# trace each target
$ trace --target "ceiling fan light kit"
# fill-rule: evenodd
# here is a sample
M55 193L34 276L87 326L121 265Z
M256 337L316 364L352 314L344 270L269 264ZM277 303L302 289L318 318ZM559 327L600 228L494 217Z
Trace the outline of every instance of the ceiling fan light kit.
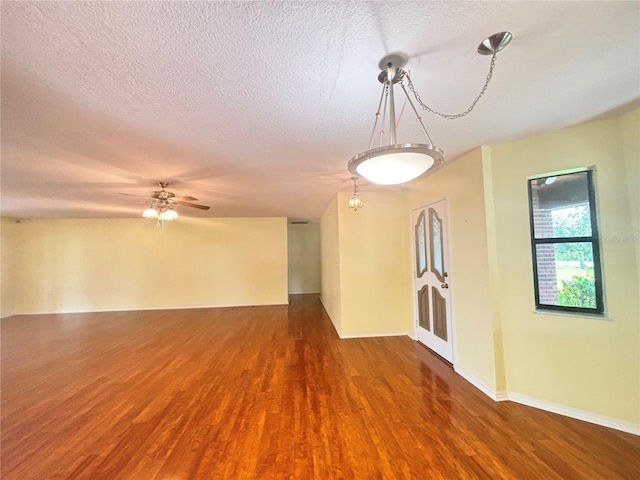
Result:
M162 190L152 192L151 197L143 196L151 201L150 206L143 211L142 217L147 218L156 219L159 225L163 225L165 221L170 221L180 218L175 208L177 205L195 208L203 210L210 210L209 206L196 204L191 202L199 200L191 196L177 196L173 193L166 190L166 188L169 184L165 182L157 182ZM139 195L125 194L121 195L139 197Z
M144 218L148 218L157 220L157 226L161 226L164 227L164 222L174 220L179 218L178 214L173 208L171 204L168 200L161 200L156 202L152 202L151 206L149 208L145 209L142 215Z
M442 118L453 120L465 116L472 111L479 99L484 95L492 76L497 54L511 41L512 35L508 32L499 32L483 40L477 48L478 54L491 56L490 68L483 87L468 109L458 114L443 114L432 109L425 104L415 90L409 74L403 68L409 59L405 53L393 53L386 56L378 63L382 70L378 76L378 80L383 86L371 136L368 150L354 156L347 164L348 172L357 177L362 177L376 184L391 185L405 183L422 175L435 164L441 163L444 158L444 152L434 145L406 88L411 91L418 104L425 110ZM426 143L396 143L396 128L398 119L396 118L394 88L395 84L399 84L426 138ZM388 116L388 139L385 145L385 123ZM380 124L378 145L374 146L379 120Z

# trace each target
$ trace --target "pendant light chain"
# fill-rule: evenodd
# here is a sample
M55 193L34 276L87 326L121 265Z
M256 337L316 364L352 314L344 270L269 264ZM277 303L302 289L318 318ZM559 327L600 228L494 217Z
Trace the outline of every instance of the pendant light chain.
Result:
M454 114L446 114L435 111L429 107L421 100L420 96L414 88L409 73L402 77L401 83L406 76L409 90L413 93L416 100L421 106L425 110L435 115L448 120L454 120L465 116L472 111L477 103L484 94L491 80L497 57L497 52L493 52L490 65L490 68L486 78L485 84L468 109L460 113Z

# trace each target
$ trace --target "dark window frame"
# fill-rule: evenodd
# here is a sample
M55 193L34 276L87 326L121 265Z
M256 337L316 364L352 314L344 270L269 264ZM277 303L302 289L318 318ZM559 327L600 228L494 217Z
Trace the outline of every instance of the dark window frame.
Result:
M565 312L586 313L604 315L604 300L600 248L595 191L593 177L593 170L587 169L559 174L550 174L529 179L527 182L529 215L530 219L530 233L532 253L535 301L535 310L544 310ZM592 308L556 305L541 303L539 287L537 253L537 245L549 244L578 243L591 243L592 248L596 306ZM547 178L575 174L578 173L586 173L591 231L591 236L571 237L558 237L536 238L535 234L532 183Z

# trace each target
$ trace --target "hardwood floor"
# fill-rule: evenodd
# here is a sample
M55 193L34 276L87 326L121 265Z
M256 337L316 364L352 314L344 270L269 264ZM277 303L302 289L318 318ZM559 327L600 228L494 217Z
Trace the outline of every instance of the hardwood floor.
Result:
M261 479L639 479L640 441L638 437L507 402L494 403L427 350L406 337L339 340L317 297L293 296L291 306L283 306L10 317L1 321L2 362L1 479Z

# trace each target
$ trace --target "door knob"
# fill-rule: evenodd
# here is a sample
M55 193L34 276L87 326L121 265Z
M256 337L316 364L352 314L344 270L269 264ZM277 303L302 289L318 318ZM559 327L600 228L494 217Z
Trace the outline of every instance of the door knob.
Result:
M447 283L443 283L442 282L441 287L445 289L449 288L449 287Z

